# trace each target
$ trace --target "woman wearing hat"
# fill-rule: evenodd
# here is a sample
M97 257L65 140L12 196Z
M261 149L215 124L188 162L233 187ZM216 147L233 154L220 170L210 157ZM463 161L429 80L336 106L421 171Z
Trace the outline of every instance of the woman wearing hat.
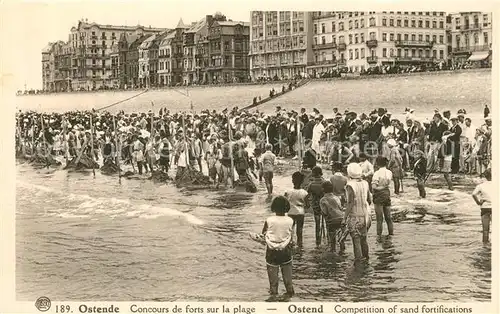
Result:
M371 223L370 211L369 207L372 201L372 197L367 182L362 179L362 170L358 163L352 163L347 166L347 171L349 179L346 186L346 192L347 204L344 216L344 222L352 238L355 260L358 261L363 258L368 259L369 250L367 240L367 233Z

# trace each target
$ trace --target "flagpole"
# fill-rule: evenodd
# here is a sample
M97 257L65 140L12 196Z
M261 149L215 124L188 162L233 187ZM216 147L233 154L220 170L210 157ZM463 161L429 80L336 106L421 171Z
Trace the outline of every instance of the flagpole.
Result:
M119 146L118 138L118 134L116 126L115 116L113 114L113 124L115 139L115 161L118 168L119 182L121 185L121 173L120 164L121 150Z
M94 148L93 135L94 137L93 127L92 118L93 114L91 112L90 119L90 128L91 136L90 140L91 146L91 152L92 168L94 179L95 177L94 158Z

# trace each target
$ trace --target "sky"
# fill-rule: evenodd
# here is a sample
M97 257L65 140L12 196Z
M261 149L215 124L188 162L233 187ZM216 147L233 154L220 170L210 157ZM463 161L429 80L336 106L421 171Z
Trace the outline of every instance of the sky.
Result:
M2 41L0 49L0 83L5 87L7 83L12 88L24 90L25 83L27 88L42 88L41 69L41 50L50 42L60 40L67 41L71 27L76 26L79 19L86 18L90 22L118 25L138 25L171 28L176 26L181 17L186 24L202 19L205 15L219 11L232 20L250 21L250 10L360 10L365 11L379 9L402 10L410 8L414 10L430 10L429 4L432 3L432 10L451 12L456 11L460 7L457 2L409 2L383 0L368 2L334 2L330 0L321 1L277 0L169 0L157 1L143 0L139 1L131 0L118 1L114 0L65 0L40 2L32 1L0 1L0 37ZM474 3L475 10L479 10L478 4ZM461 11L473 9L464 7Z

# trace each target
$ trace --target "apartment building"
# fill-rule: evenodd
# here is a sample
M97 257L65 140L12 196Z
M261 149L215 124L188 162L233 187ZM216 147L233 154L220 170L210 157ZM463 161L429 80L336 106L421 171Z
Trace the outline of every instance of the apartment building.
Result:
M313 61L312 41L313 33L313 26L312 12L284 11L251 11L250 16L250 73L252 80L275 78L287 79L299 76L306 76L306 66Z
M126 83L125 88L137 88L140 86L139 75L139 47L145 40L152 35L145 35L143 34L130 44L126 53L125 67L126 69L125 81Z
M50 44L42 50L42 64L44 81L43 88L48 91L83 90L87 90L111 87L116 84L112 67L111 48L116 45L119 39L122 34L132 35L155 34L165 31L165 29L137 26L119 26L90 23L86 20L80 20L77 26L71 28L68 41L55 43Z
M414 65L426 65L441 62L446 62L448 55L446 39L446 14L442 12L420 12L385 11L381 12L313 12L313 42L314 60L308 68L308 74L315 75L339 67L348 67L351 72L360 72L374 66L389 65L409 66Z
M183 80L182 73L183 75L183 35L186 30L190 28L180 19L175 29L167 34L163 40L159 44L158 68L159 84L161 86L174 86L178 84L182 84Z
M222 83L241 82L248 80L249 27L249 23L229 20L219 12L213 15L208 15L200 21L193 23L189 29L184 32L183 51L184 55L183 64L183 83L186 84Z
M451 48L451 60L453 64L469 61L485 62L487 63L491 62L492 34L492 13L482 12L461 12L448 15L450 18L449 37Z

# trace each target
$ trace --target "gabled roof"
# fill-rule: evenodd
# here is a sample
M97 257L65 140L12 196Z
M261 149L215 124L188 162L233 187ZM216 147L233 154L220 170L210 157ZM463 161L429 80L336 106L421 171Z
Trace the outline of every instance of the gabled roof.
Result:
M50 53L52 51L53 47L56 43L50 43L42 49L42 53Z
M206 24L206 18L204 18L199 21L194 23L186 32L189 33L195 33L201 30Z
M246 26L250 26L250 23L241 21L217 21L216 23L220 25L221 26L235 26L239 24L239 25Z
M156 37L156 34L153 34L148 37L140 44L139 49L148 49L152 44Z
M142 43L145 40L150 36L148 35L143 35L135 40L135 41L130 44L129 49L130 50L137 49Z

